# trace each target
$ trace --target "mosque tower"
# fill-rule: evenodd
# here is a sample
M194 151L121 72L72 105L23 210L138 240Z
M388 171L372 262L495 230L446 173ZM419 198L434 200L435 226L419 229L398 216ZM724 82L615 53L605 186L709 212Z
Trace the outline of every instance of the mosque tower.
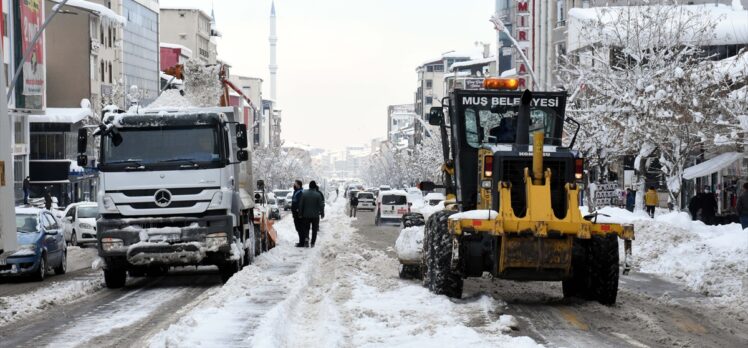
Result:
M270 45L270 63L269 67L270 73L270 97L272 100L277 102L276 97L276 83L277 73L278 67L276 63L276 48L277 44L276 25L276 15L274 2L273 0L272 4L270 16L270 35L269 39Z

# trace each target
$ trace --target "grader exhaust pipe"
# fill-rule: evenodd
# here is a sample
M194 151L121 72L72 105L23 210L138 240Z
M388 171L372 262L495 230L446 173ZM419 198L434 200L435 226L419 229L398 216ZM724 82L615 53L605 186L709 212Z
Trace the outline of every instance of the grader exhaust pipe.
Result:
M525 90L521 97L517 120L517 128L516 145L529 145L529 140L530 111L532 99L532 92ZM538 131L533 134L533 162L532 171L533 183L536 185L541 185L543 178L543 151L544 135L542 131Z

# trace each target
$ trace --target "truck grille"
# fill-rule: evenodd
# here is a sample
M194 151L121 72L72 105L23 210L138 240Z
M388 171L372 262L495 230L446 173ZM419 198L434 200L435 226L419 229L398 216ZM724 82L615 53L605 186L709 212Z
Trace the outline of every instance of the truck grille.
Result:
M525 217L527 209L527 201L524 184L524 168L532 168L532 158L506 159L500 162L500 167L498 171L500 175L497 180L510 182L512 186L511 191L512 197L511 202L515 215L519 217ZM560 219L565 217L567 208L566 203L566 193L564 187L567 180L567 167L566 162L562 159L550 159L546 158L544 161L544 169L550 168L552 173L551 178L551 205L556 217ZM498 197L494 202L494 206L498 211Z
M185 208L194 207L197 203L206 202L211 202L209 201L176 201L171 203L166 207L159 207L155 202L135 203L128 203L123 205L128 205L134 209L153 209L176 208Z
M194 188L166 188L174 195L194 195L199 194L206 190L219 190L221 187L198 187ZM138 189L134 190L120 190L106 191L106 193L120 193L128 197L154 196L159 189Z

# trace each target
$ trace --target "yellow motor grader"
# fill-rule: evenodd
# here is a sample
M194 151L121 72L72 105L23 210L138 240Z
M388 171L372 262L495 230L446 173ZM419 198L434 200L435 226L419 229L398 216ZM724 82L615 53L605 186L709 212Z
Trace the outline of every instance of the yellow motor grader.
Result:
M583 174L583 158L572 148L580 125L572 119L564 117L566 92L517 92L515 79L486 79L481 90L454 89L441 107L431 108L428 123L440 128L444 150L443 185L452 204L442 211L432 214L426 222L420 271L423 284L435 293L457 298L462 296L464 278L481 276L485 271L499 278L518 280L562 281L564 297L576 296L610 305L616 302L619 273L619 238L624 240L626 259L630 254L634 231L631 225L597 223L597 212L584 217L580 210L579 187ZM562 145L564 123L576 126L576 131L566 147ZM427 190L437 187L433 182L423 182L420 187Z

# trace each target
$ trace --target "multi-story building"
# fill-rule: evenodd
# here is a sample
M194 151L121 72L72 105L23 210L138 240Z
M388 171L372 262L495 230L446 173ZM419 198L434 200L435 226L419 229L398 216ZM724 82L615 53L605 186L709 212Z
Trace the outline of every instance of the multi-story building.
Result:
M66 12L57 15L50 23L46 32L46 52L49 57L56 57L46 62L47 80L47 105L56 108L80 108L82 99L88 99L94 114L99 114L105 104L114 104L124 108L123 86L120 82L122 78L122 28L126 20L104 5L99 11L93 11L87 8L76 7L74 3L66 7ZM46 9L49 13L57 3L46 1Z
M212 38L219 35L215 28L211 29L212 17L202 10L191 8L170 8L162 7L160 10L161 19L160 17L160 41L167 42L184 46L192 50L194 54L194 58L199 60L206 64L216 64L217 60L217 50L215 41Z
M431 60L417 67L418 86L415 95L414 110L417 115L425 120L431 107L441 105L442 98L446 95L444 81L445 74L451 65L457 62L466 61L471 59L471 54L451 51L446 53L442 54L440 58ZM416 145L420 142L423 131L420 123L416 123L415 141Z
M123 57L122 61L123 65L124 85L128 91L130 86L137 86L138 92L137 101L142 105L148 105L160 95L159 53L159 5L157 0L114 0L113 3L118 2L120 6L118 12L127 19L127 24L123 29Z
M415 108L413 104L402 104L398 105L392 105L388 106L387 128L387 139L394 144L409 146L409 147L414 145L415 124L417 116L415 113Z
M262 86L263 80L259 78L236 75L232 75L229 79L234 85L242 91L242 93L250 99L251 103L252 104L245 107L245 123L252 132L253 146L259 147L260 145L261 134L263 130L261 126L262 108Z

